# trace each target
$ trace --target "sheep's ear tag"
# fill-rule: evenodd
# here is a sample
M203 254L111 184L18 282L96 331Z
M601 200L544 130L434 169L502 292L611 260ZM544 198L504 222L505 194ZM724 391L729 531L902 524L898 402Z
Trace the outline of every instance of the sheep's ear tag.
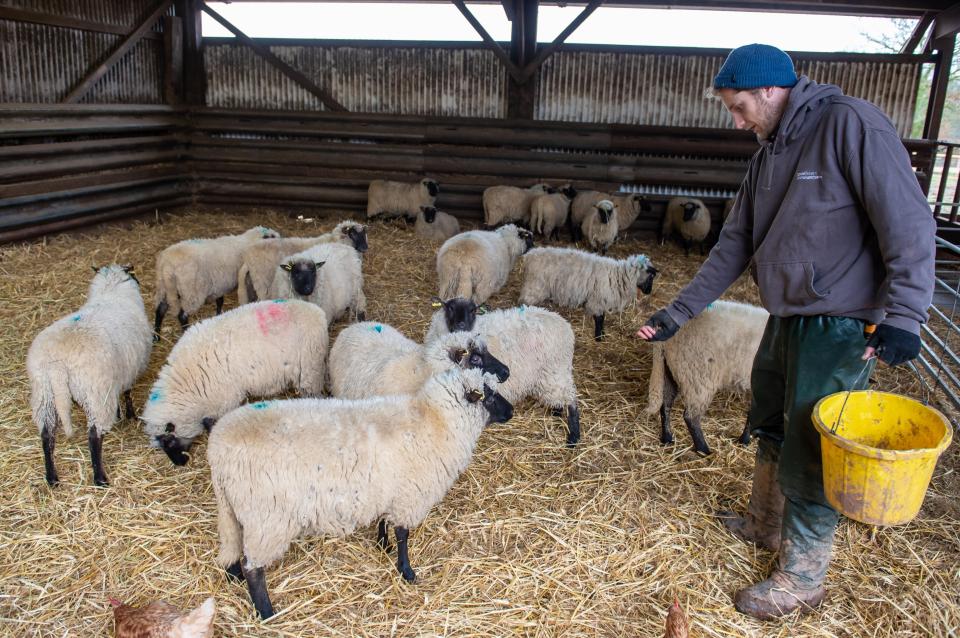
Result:
M484 314L488 312L488 309L485 304L482 304L476 308L476 314L480 315Z
M449 351L450 358L453 362L458 363L468 354L466 350L458 348L454 348Z
M293 268L292 264L288 263L285 263L281 265L281 267L284 271L291 272Z
M472 403L482 400L485 398L484 392L479 390L473 389L468 392L466 397L469 402Z
M439 308L443 306L444 305L440 302L438 301L434 301L431 303L431 307L435 308Z

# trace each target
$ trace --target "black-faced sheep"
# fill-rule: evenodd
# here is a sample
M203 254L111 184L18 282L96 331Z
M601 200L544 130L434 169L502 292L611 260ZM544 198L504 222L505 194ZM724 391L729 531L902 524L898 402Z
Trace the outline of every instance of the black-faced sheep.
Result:
M88 430L88 440L95 485L108 486L108 479L102 465L102 436L110 430L118 412L119 394L125 393L126 418L136 418L130 392L136 380L146 370L152 346L152 334L138 283L129 267L110 265L98 270L90 285L87 300L77 311L62 318L42 330L35 338L28 352L26 366L31 388L31 404L33 419L40 433L44 454L46 482L53 487L60 481L53 460L56 430L59 423L67 437L72 436L71 408L74 400L85 412Z
M425 178L412 183L384 180L374 180L370 182L368 189L367 220L403 217L409 221L413 221L419 213L421 206L433 206L440 191L439 183L433 179Z
M647 212L651 210L650 204L643 195L636 194L624 195L614 195L597 191L579 191L573 201L570 214L571 241L579 241L583 236L581 226L588 215L592 213L597 203L605 199L613 202L617 211L617 224L621 236L633 223L641 212Z
M391 326L379 323L363 322L348 326L341 331L331 348L328 363L329 388L331 396L348 399L356 399L397 394L412 394L419 390L427 378L456 366L463 368L478 368L487 373L494 374L501 383L509 377L509 369L498 359L490 353L482 336L458 332L421 346Z
M711 226L710 212L704 203L699 199L684 197L674 197L667 203L658 239L661 245L674 232L679 233L686 256L688 255L691 244L697 242L699 246L699 253L703 255L703 244L709 234Z
M328 336L327 317L322 309L307 302L292 300L288 301L265 301L248 304L196 324L175 345L151 390L142 418L151 445L162 448L174 464L183 466L188 460L187 452L195 438L214 424L218 418L250 397L271 396L291 387L308 396L320 396L324 386Z
M304 251L287 257L278 268L269 292L270 296L277 299L301 299L318 305L323 308L331 324L349 310L361 321L365 318L366 300L363 290L362 264L358 253L350 247L339 244L320 244Z
M281 558L293 540L305 534L343 536L382 517L395 526L398 554L397 569L406 581L416 580L408 555L408 531L421 523L469 464L480 433L488 423L508 421L512 415L512 406L491 388L492 378L477 370L455 368L428 379L417 394L356 400L310 399L263 402L244 406L223 417L211 433L207 452L217 504L220 548L217 560L230 574L245 578L254 606L264 620L274 614L263 569ZM378 531L381 545L386 546L386 525Z
M472 302L464 299L454 299L444 303L444 309L434 314L425 337L425 344L436 343L461 327L449 317L463 316L465 334L477 334L484 338L490 350L510 368L510 378L500 384L498 391L513 404L529 395L558 414L566 411L568 428L567 445L574 446L580 438L579 409L577 403L577 392L573 377L573 360L575 336L568 322L557 314L542 308L526 306L502 310L489 311L480 316L471 311Z
M279 238L277 231L257 226L239 235L223 236L211 239L192 239L179 242L168 247L158 254L156 260L156 305L154 330L158 339L163 318L169 309L175 310L182 329L186 330L190 316L210 300L216 300L217 315L221 313L225 295L237 288L242 249L261 240Z
M716 301L696 317L684 324L672 338L662 342L652 342L653 358L649 384L649 398L646 412L651 415L660 412L661 424L661 444L673 443L674 439L670 426L670 411L677 393L681 396L685 408L683 418L693 440L695 451L706 456L711 451L704 438L700 423L716 392L725 389L735 389L749 393L752 367L769 315L765 309L745 304L727 301ZM745 444L749 442L749 429L745 427L739 441Z
M657 272L645 255L633 255L621 260L617 260L574 249L556 248L539 248L530 251L523 258L523 282L519 299L522 304L534 305L549 300L562 307L571 308L584 307L586 312L595 319L595 340L602 340L605 314L611 312L621 312L637 298L637 290L649 295Z
M459 234L448 240L440 248L437 255L437 268L439 283L439 296L444 299L455 297L469 298L480 305L504 286L518 257L533 247L533 234L512 224L508 224L493 231L470 231Z
M565 185L558 190L550 189L551 192L535 197L530 204L530 228L545 237L559 238L559 231L567 222L571 201L576 195L576 190L569 185Z
M278 267L286 256L295 254L322 243L341 243L353 247L358 253L365 253L368 249L366 226L352 220L346 220L339 223L330 232L314 237L277 238L255 243L241 250L241 266L238 273L238 302L242 304L266 298Z
M485 226L489 229L508 223L515 223L529 225L531 213L530 206L533 199L539 195L546 193L550 187L545 184L537 184L525 189L512 186L499 185L486 188L483 192L482 199Z
M607 249L613 244L617 237L619 230L615 205L609 200L600 200L595 206L593 211L584 220L582 224L582 230L590 245L602 254L606 254Z
M443 242L460 232L460 226L458 221L454 216L438 210L432 206L422 206L416 220L414 229L417 236L427 240Z

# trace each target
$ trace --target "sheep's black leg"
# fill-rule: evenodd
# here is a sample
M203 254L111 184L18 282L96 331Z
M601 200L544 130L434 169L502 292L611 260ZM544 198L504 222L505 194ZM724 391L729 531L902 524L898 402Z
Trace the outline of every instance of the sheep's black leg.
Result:
M53 457L55 446L55 429L44 427L41 432L41 436L44 456L45 472L46 482L52 487L56 487L59 483L59 478L54 463Z
M703 456L711 455L711 451L704 437L700 422L701 416L691 416L689 410L685 409L683 418L694 443L694 448L697 453Z
M552 230L551 235L551 239L558 241L559 241L560 230L558 226Z
M674 438L670 424L670 414L672 406L677 394L677 386L675 381L669 368L664 360L664 373L662 397L662 402L660 411L661 427L661 436L660 441L662 445L666 445L674 443Z
M118 404L116 411L116 420L120 420L122 416L120 407Z
M366 316L365 311L358 311L357 314L357 318L358 322L362 322L366 320Z
M700 241L699 244L699 255L702 256L704 255L704 246L703 241Z
M245 580L244 574L241 565L241 563L238 559L238 561L225 568L225 572L227 573L228 579L238 582L241 582Z
M377 543L384 552L388 553L393 550L389 543L388 536L388 525L385 519L381 519L378 523Z
M188 316L182 308L178 314L178 318L182 331L185 332L188 327Z
M397 566L398 570L406 581L413 582L416 577L414 570L410 566L408 554L408 538L409 532L407 528L399 526L395 526L395 533L398 551Z
M595 341L601 341L604 333L603 330L604 326L605 314L594 315L595 327Z
M264 571L262 567L254 569L250 569L242 568L242 573L247 583L250 596L255 608L262 620L266 620L274 615L274 610L267 589Z
M682 240L684 251L685 256L689 256L690 246L691 248L691 242L685 238Z
M158 341L161 325L164 317L169 307L165 300L159 303L156 308L155 313L154 341Z
M110 486L102 464L102 437L97 431L95 427L90 427L88 431L88 440L95 485L103 487Z
M222 296L215 299L216 306L216 315L218 315L222 314L222 312L224 301L224 297Z
M579 417L580 416L578 407L575 402L567 406L567 422L568 428L567 447L574 447L579 440L581 435Z
M751 433L749 420L747 420L744 425L743 431L737 440L742 445L749 445L751 438Z
M131 390L127 390L124 394L125 404L125 415L128 420L135 419L137 416L134 404L132 399Z

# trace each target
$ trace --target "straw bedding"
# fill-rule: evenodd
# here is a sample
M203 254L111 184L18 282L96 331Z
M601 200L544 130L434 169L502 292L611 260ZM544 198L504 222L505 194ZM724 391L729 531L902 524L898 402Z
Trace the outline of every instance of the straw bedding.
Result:
M702 258L685 258L676 246L659 247L644 237L615 244L613 256L645 251L661 271L652 295L608 322L605 342L592 342L592 323L579 312L564 312L577 332L576 377L582 401L583 440L575 450L564 449L564 423L530 401L520 405L509 424L491 426L481 438L474 461L442 503L411 536L411 559L419 580L408 586L375 544L375 528L362 529L349 538L302 538L267 576L279 615L263 625L256 620L244 586L228 582L213 560L217 547L215 507L201 440L188 467L175 469L161 452L148 448L138 423L121 423L104 440L104 464L113 486L103 489L93 487L85 437L57 441L56 459L62 483L53 491L44 482L40 440L30 418L24 359L31 340L43 326L82 303L93 266L115 261L135 264L148 305L152 304L154 255L166 245L188 237L238 231L262 222L288 235L327 231L335 220L301 221L266 210L237 216L210 211L114 225L0 249L0 373L5 380L0 393L0 634L12 636L96 636L113 632L108 595L136 605L163 598L185 608L212 594L217 598L217 635L226 636L504 636L660 636L669 603L679 597L697 636L954 636L960 624L960 520L957 507L959 457L955 445L941 460L922 514L910 525L885 530L842 521L827 585L832 595L820 613L763 624L735 613L730 600L735 590L766 575L774 556L734 540L711 515L723 505L743 509L750 485L753 449L735 445L747 407L743 396L718 395L703 424L714 455L698 459L676 411L677 446L660 447L658 420L644 418L649 351L631 335L645 317L668 301L695 272ZM411 229L380 225L370 228L370 250L364 262L368 315L420 339L432 311L428 300L435 293L434 246L417 242ZM147 372L134 387L135 403L140 406L180 330L169 316ZM908 371L879 371L879 387L919 396L918 386ZM507 307L517 298L519 279L515 271L508 287L490 301ZM756 303L753 284L742 278L726 296Z

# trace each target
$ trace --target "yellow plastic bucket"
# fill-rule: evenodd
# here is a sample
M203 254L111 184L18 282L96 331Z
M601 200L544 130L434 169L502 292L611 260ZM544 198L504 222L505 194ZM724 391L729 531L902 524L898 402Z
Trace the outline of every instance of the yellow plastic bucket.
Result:
M938 458L952 441L952 427L942 413L917 401L895 394L868 390L851 392L844 408L847 392L835 393L821 399L814 408L812 417L814 425L820 433L825 494L830 504L845 516L864 523L879 525L894 525L910 522L918 513ZM839 425L831 432L843 407Z

